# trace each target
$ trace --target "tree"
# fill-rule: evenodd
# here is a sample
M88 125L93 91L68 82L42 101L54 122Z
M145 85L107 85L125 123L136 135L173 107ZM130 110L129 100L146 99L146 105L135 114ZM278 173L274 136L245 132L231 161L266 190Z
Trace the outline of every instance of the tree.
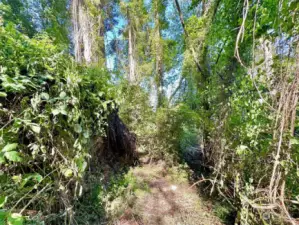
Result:
M105 65L105 47L104 36L105 32L104 25L103 2L94 0L72 0L73 35L75 57L78 62L83 62L89 64L96 64L102 67Z
M136 66L136 55L134 54L136 51L136 37L133 28L132 19L130 16L130 12L127 8L128 26L128 43L129 63L129 70L128 79L130 83L135 83L137 79Z
M120 3L121 7L122 15L126 18L127 24L124 33L125 42L127 45L127 55L128 63L128 67L122 68L127 71L126 75L128 80L131 84L137 84L141 82L149 72L142 69L143 65L149 60L150 56L146 52L147 46L149 46L148 39L148 32L146 32L149 25L148 14L145 7L143 0L132 0L127 2L123 1Z
M165 1L153 0L152 3L152 9L154 28L153 26L152 43L152 49L154 57L155 69L154 73L155 87L157 91L157 107L161 107L163 103L164 99L163 83L164 75L164 62L163 64L164 42L161 33L162 29L166 27L167 23L165 19Z
M8 11L4 14L4 18L5 22L9 21L19 25L19 29L24 33L31 37L36 33L36 24L33 23L33 17L30 12L29 8L29 2L26 0L25 1L19 0L5 0L1 1L2 4L10 7L10 10Z

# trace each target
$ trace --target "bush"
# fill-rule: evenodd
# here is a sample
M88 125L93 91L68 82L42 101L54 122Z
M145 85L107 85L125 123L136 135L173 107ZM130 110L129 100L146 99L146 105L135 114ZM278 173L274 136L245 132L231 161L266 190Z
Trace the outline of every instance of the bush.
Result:
M175 161L177 162L181 153L190 146L198 145L198 134L197 136L200 120L199 115L188 106L186 104L182 103L173 108L161 107L155 111L150 105L149 100L149 94L140 87L138 86L131 86L125 82L120 83L122 100L120 104L120 114L123 120L138 137L138 148L139 152L146 153L153 159L163 159L171 164Z
M12 23L0 28L0 181L0 221L7 221L11 224L21 224L28 215L35 215L48 224L62 219L73 220L73 203L82 192L81 182L88 164L89 154L93 138L104 134L104 130L107 122L106 117L115 105L108 94L110 90L108 83L108 75L104 70L86 67L77 65L68 54L64 54L59 48L52 44L51 40L44 34L31 39L17 31Z

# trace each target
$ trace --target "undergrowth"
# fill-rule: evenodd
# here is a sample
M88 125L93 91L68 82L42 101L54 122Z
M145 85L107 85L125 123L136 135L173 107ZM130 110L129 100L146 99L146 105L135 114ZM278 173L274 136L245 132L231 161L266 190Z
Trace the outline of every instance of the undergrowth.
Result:
M95 137L103 136L107 122L106 117L116 104L111 99L108 75L103 69L81 66L74 62L70 56L62 52L47 36L41 34L31 39L16 30L15 25L10 23L5 26L0 26L0 145L0 219L2 223L6 221L10 224L22 224L25 220L33 217L48 224L68 221L72 223L74 216L73 204L81 195L83 191L82 180L89 161L89 153Z

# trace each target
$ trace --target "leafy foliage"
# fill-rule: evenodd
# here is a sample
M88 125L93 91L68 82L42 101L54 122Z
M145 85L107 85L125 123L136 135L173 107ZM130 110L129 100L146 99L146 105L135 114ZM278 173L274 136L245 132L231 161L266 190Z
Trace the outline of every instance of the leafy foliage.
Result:
M0 181L1 199L0 203L2 210L1 219L6 221L10 224L23 224L24 216L29 209L44 213L44 221L57 221L66 216L72 217L69 209L73 204L73 200L82 194L82 179L89 162L89 152L95 137L104 135L104 131L106 124L106 117L115 105L109 94L108 74L103 70L96 68L87 68L76 64L70 57L59 50L46 35L39 35L31 39L16 30L14 24L0 27L0 59L1 63L0 70L0 89L1 93L0 102L1 125L0 132L0 166L1 170ZM56 219L49 214L56 211Z
M57 224L66 216L71 224L75 218L72 207L83 191L82 182L91 154L95 137L104 135L107 116L120 100L119 113L128 126L137 134L140 152L149 154L151 160L163 159L172 164L186 160L186 155L195 150L197 163L203 170L196 170L200 178L208 169L211 183L210 193L223 197L236 212L235 223L250 224L297 223L295 218L299 216L298 159L299 128L298 121L298 91L299 81L298 56L299 6L296 0L283 1L275 0L251 1L219 0L153 1L73 1L77 4L69 5L68 1L42 0L35 1L3 0L0 4L0 189L0 221L12 224L23 224L30 210L34 210L33 220ZM128 186L136 184L135 180L129 176L112 177L106 186L99 180L84 203L92 202L91 206L77 206L96 211L89 216L96 221L100 215L104 217L103 204L109 209L130 190ZM90 66L78 65L67 52L71 38L73 43L78 61L90 63ZM116 76L112 79L101 66L106 62L113 67ZM224 218L232 211L219 207L217 214ZM70 35L70 7L72 11L75 35ZM80 221L88 219L86 215ZM115 86L109 85L111 80Z
M297 100L290 97L291 104L286 96L291 96L293 89L297 85L298 73L297 61L298 57L298 34L295 21L298 21L298 12L293 2L280 4L279 1L268 1L256 2L251 5L246 0L242 6L235 1L226 0L221 2L216 11L215 15L209 15L209 9L199 18L193 15L188 19L187 28L192 40L204 39L202 46L207 46L197 51L201 60L203 72L193 71L193 76L198 80L197 88L198 92L189 91L188 96L194 97L199 93L198 110L202 122L201 127L202 132L205 158L203 164L208 163L213 172L213 179L211 193L216 191L232 204L239 212L236 221L242 224L267 224L276 220L294 223L292 216L297 217L298 206L285 199L297 199L298 192L295 183L299 181L296 174L297 162L297 151L294 144L298 138L296 125L298 118L295 108L291 117L292 105L298 105ZM185 68L192 65L189 55L186 55ZM212 16L212 22L208 28L202 20L209 21ZM202 32L203 28L208 31ZM289 94L284 93L287 89Z

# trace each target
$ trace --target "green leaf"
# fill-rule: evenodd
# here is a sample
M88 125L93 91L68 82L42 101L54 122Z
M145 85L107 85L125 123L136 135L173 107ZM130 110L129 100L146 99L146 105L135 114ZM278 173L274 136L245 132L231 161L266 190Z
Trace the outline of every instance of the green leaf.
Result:
M5 152L4 156L10 161L17 162L21 162L22 160L22 158L20 157L18 152L14 151L9 151L11 152Z
M299 144L299 140L295 138L291 138L290 140L290 144L293 145L298 145Z
M59 114L60 114L60 110L58 109L53 109L52 112L53 115L55 116Z
M287 166L288 162L285 160L281 160L283 161L280 161L281 166L285 168Z
M84 159L83 157L78 158L80 159L76 159L76 163L79 170L81 172L85 171L86 167L87 167L87 163Z
M17 143L13 143L11 144L7 144L2 150L2 152L8 152L16 149L18 145Z
M22 175L20 174L18 175L12 176L12 180L16 183L20 183L22 180Z
M0 92L0 97L7 97L7 94L4 92Z
M8 213L6 212L8 211L0 210L0 224L3 225L5 224L5 221Z
M74 127L75 132L77 133L81 133L82 132L82 128L79 124L75 124Z
M105 111L107 111L107 102L103 102L102 105Z
M41 92L41 96L40 94L42 100L48 100L49 98L49 94L44 92L42 94Z
M59 96L61 98L65 98L67 96L65 92L61 92Z
M85 138L89 138L90 136L89 131L87 129L83 134L83 135Z
M6 162L4 156L4 154L2 153L0 153L0 165L5 163Z
M38 134L40 133L41 129L41 127L39 125L35 124L36 125L30 125L31 128L33 132L34 132Z
M30 181L35 181L37 183L41 182L43 178L40 174L36 173L34 174L26 174L22 180L21 185L21 187L23 187Z
M65 106L60 106L59 108L55 109L52 110L52 114L55 116L59 114L67 115L66 108Z
M240 147L239 145L236 152L238 155L242 155L246 154L247 151L245 151L249 148L248 147L244 145L240 145Z
M24 219L22 215L18 213L13 213L9 215L7 220L8 224L9 225L23 225L24 223Z
M0 196L0 208L3 208L5 203L7 202L7 196Z
M70 169L65 169L63 172L64 176L67 178L71 177L73 173L74 172Z

